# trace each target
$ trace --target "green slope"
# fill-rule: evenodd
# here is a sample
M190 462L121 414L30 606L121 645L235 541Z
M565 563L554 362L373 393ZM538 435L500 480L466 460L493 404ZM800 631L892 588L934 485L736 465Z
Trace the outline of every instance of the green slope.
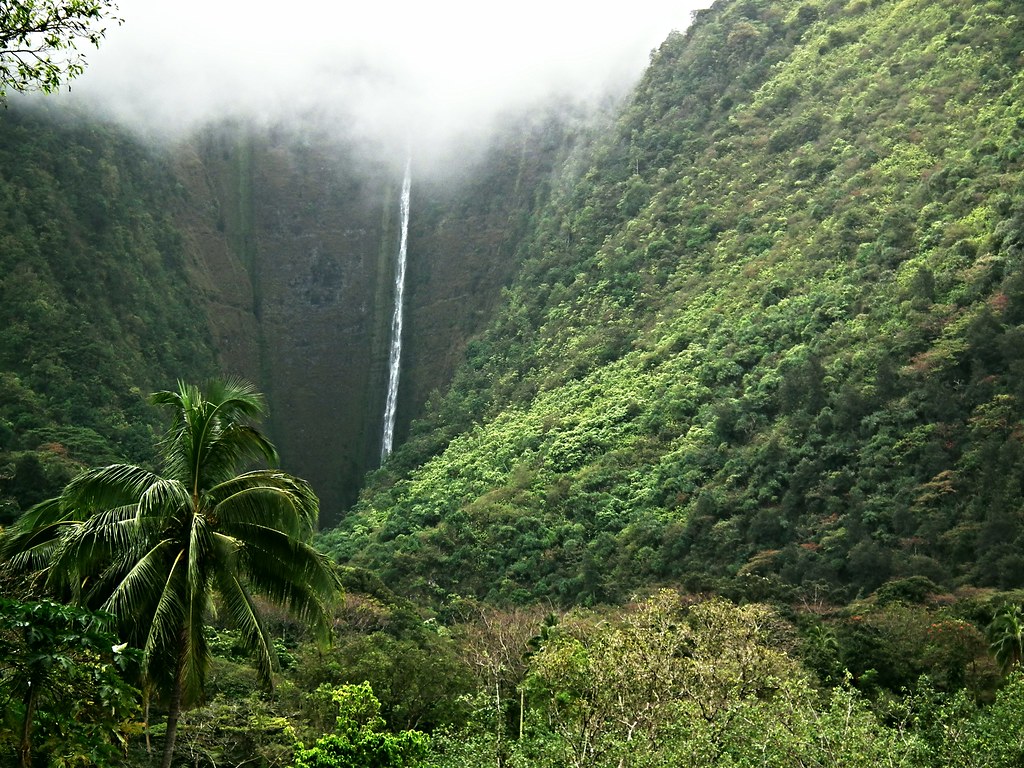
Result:
M397 245L397 197L402 168L311 118L261 128L239 120L211 125L174 143L148 147L139 137L61 107L30 110L21 102L0 116L0 512L0 526L57 489L80 468L125 457L144 462L151 453L153 413L143 401L147 392L172 386L176 378L201 379L216 369L257 382L272 406L267 428L278 446L286 469L309 480L320 496L324 520L336 520L355 499L367 469L379 463L393 264ZM407 279L406 342L397 435L400 439L433 390L446 385L470 337L485 327L504 287L516 272L516 246L581 118L568 109L545 108L535 115L513 115L471 159L442 174L416 176L416 221L409 238L415 253Z
M144 402L148 392L173 386L176 377L198 378L214 371L210 339L198 304L186 282L181 236L170 217L182 194L164 160L117 130L92 122L11 107L0 114L0 524L14 518L22 509L56 492L83 466L127 458L140 462L151 458L157 414Z
M615 127L569 165L523 247L523 268L489 331L472 343L453 387L370 486L345 524L323 538L344 559L380 570L387 581L436 600L458 593L515 601L547 596L564 602L618 599L650 583L688 579L695 585L719 578L761 592L779 583L829 582L854 592L914 574L953 584L1024 585L1022 398L1024 394L1024 188L1020 180L1024 155L1024 4L909 0L840 2L719 2L663 45Z

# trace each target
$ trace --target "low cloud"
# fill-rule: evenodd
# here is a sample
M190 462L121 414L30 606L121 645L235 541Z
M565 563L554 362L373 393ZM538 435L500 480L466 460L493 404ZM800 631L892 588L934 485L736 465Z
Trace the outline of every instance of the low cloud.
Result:
M641 73L650 53L672 30L685 28L694 9L707 6L710 0L634 0L628 3L598 3L527 0L506 4L445 0L430 3L268 2L229 3L222 0L180 0L170 4L141 0L118 0L124 25L110 28L101 49L90 52L87 72L73 84L71 100L97 106L145 132L171 135L220 118L242 116L269 121L316 114L329 121L347 123L344 129L387 143L405 138L418 144L439 142L489 126L497 115L558 95L582 100L629 86Z

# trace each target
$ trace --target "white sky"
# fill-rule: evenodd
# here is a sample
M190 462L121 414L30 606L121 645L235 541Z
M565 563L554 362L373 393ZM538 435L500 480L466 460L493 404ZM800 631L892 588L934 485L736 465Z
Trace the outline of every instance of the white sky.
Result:
M404 123L402 129L440 135L464 128L467 123L485 123L500 110L521 105L553 92L592 93L639 76L651 53L672 29L685 29L693 9L710 6L710 0L631 0L627 2L564 0L523 0L513 3L459 0L359 0L286 2L263 0L118 0L123 26L110 28L100 50L89 50L87 72L73 83L73 98L103 103L129 122L176 128L238 111L272 117L316 107L332 113L339 105L360 115L365 131L384 131Z

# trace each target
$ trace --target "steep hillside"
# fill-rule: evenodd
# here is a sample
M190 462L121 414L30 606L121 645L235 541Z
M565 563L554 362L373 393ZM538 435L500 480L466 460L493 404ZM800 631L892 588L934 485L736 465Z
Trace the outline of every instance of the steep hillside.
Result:
M386 384L394 261L398 246L398 193L405 156L380 159L382 153L345 138L344 129L305 115L267 126L235 121L207 127L169 147L148 148L139 139L82 115L12 110L2 116L0 190L4 219L0 224L4 329L0 338L0 523L59 488L79 467L125 457L144 462L151 453L153 413L143 396L183 378L200 379L217 372L252 379L268 396L271 414L267 428L279 446L285 468L311 481L321 498L325 521L333 521L354 501L366 472L378 465ZM397 431L399 443L433 391L446 387L469 338L483 329L518 264L515 248L574 135L571 109L513 119L467 162L464 157L441 172L416 175L406 297L406 330Z
M21 510L55 492L82 466L128 457L143 462L152 456L156 414L144 403L146 393L173 385L176 377L201 378L215 371L211 340L200 307L183 274L185 259L182 239L169 214L182 193L166 161L110 126L67 120L11 107L0 114L0 522L10 521Z
M335 521L355 499L366 472L377 467L380 457L395 260L399 239L398 200L404 156L375 160L367 148L310 122L297 121L264 129L233 123L208 129L176 149L179 172L192 194L177 216L195 267L190 279L201 290L223 369L259 381L271 404L270 429L287 469L308 479L320 495L325 521ZM572 134L569 117L546 115L537 119L515 118L481 150L470 167L461 160L445 172L421 175L414 157L402 372L396 440L401 443L411 418L422 413L430 393L448 385L468 338L483 329L502 290L518 266L513 249Z
M921 576L949 584L1024 585L1021 470L1024 363L1024 196L1021 174L1024 157L1024 27L1019 3L914 0L833 2L721 1L660 48L630 107L587 156L576 156L525 241L523 267L491 328L470 346L453 388L372 483L354 513L324 540L344 559L377 569L388 581L438 601L459 593L513 601L545 596L568 602L623 598L635 587L670 580L726 580L751 594L795 583L826 582L853 593L898 577Z
M393 252L397 249L397 188L401 172L390 165L360 158L358 147L321 129L280 125L265 129L238 123L210 127L175 150L181 173L188 182L192 205L181 209L178 221L189 242L196 268L193 280L203 288L208 321L216 339L222 369L257 381L271 405L267 427L280 451L284 468L309 480L320 496L327 519L353 500L365 469L376 466L379 450L378 424L384 401Z

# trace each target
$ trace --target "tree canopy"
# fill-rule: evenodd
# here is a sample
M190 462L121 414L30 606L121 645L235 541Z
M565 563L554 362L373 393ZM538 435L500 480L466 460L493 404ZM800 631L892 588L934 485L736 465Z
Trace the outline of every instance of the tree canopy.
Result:
M174 418L162 445L163 475L134 465L118 464L86 471L71 481L60 496L37 505L19 520L0 544L0 555L10 569L40 572L50 590L116 615L125 638L143 650L143 682L169 703L165 767L170 763L179 711L203 700L210 652L204 629L217 608L238 627L241 643L255 658L260 680L269 687L276 653L253 593L261 593L290 609L323 638L329 637L329 606L340 584L331 563L308 544L317 520L318 500L306 482L275 469L239 470L258 458L276 464L277 450L249 421L264 412L263 398L247 382L214 380L203 389L182 382L177 390L154 393L152 402L170 408Z
M19 768L31 767L34 748L39 743L52 764L77 764L108 765L125 741L128 721L137 713L137 692L127 681L135 667L137 653L117 641L111 616L47 600L22 602L0 598L0 698L10 710L20 710L20 738L16 747Z
M53 92L84 71L85 55L77 47L81 41L98 47L106 32L106 22L121 22L115 15L118 6L108 0L0 0L0 103L4 103L8 90Z

